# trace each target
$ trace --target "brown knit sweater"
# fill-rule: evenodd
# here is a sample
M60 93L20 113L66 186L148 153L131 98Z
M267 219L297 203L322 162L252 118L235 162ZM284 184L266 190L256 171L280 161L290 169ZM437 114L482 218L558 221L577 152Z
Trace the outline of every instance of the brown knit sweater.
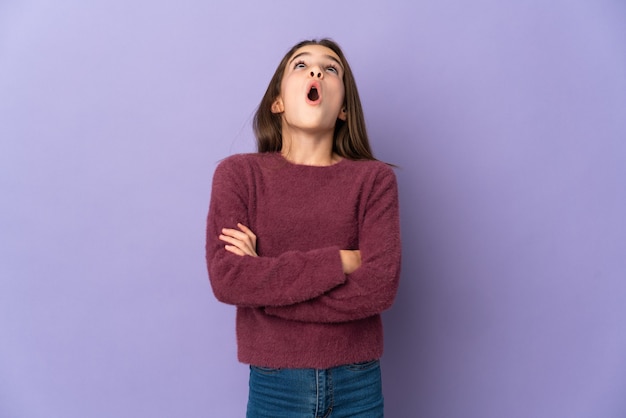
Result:
M381 312L391 306L397 290L401 255L396 177L390 167L378 161L356 161L345 159L331 166L320 167L291 164L278 153L234 155L222 161L215 170L207 227L206 259L212 288L219 301L238 306L236 322L239 360L252 365L291 368L330 368L338 365L375 359L382 355L383 343ZM248 226L257 236L257 257L235 255L227 251L218 237L222 228L235 228L238 222ZM362 265L353 274L343 274L339 249L357 249L361 251Z

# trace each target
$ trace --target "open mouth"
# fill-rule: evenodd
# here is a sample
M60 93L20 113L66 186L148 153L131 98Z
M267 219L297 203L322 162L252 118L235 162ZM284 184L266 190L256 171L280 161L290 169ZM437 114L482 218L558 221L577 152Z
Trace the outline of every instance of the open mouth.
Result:
M318 100L319 98L319 94L318 89L314 86L312 86L307 96L307 97L309 100L314 102Z

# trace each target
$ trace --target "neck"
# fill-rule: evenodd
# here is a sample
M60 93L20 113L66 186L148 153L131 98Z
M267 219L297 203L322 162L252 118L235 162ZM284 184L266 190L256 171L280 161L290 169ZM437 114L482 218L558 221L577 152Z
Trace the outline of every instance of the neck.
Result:
M340 156L333 153L333 132L321 134L312 134L300 131L295 132L289 129L285 130L283 125L283 144L281 153L285 159L295 164L318 166L325 166L332 165L341 160Z

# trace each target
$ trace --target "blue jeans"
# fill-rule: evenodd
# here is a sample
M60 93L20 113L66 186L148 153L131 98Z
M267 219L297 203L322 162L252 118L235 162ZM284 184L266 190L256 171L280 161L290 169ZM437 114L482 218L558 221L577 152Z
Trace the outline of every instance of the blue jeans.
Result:
M250 366L250 382L247 418L341 418L345 417L378 418L383 417L383 400L380 367L378 360L347 365L322 370L318 369L279 369Z

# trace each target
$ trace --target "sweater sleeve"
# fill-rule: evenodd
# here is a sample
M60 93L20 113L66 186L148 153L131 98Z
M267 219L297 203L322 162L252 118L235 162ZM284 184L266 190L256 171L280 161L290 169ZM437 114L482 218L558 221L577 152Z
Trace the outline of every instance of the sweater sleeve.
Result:
M265 308L266 313L280 318L307 322L334 323L356 320L379 314L390 307L395 297L399 282L401 254L398 198L396 178L392 170L388 168L377 179L367 200L365 213L360 230L359 249L361 251L362 263L360 267L348 276L345 283L316 298L287 306Z
M235 165L232 158L223 161L214 172L207 226L206 245L206 258L210 282L216 298L222 302L239 306L254 307L280 306L293 304L314 298L345 282L346 276L343 272L338 247L321 248L310 251L288 251L276 257L257 257L236 255L224 249L225 244L218 237L222 228L235 228L238 222L251 226L248 205L254 205L254 200L250 198L250 188L254 187L253 178L248 167L243 166L246 161L239 161Z

